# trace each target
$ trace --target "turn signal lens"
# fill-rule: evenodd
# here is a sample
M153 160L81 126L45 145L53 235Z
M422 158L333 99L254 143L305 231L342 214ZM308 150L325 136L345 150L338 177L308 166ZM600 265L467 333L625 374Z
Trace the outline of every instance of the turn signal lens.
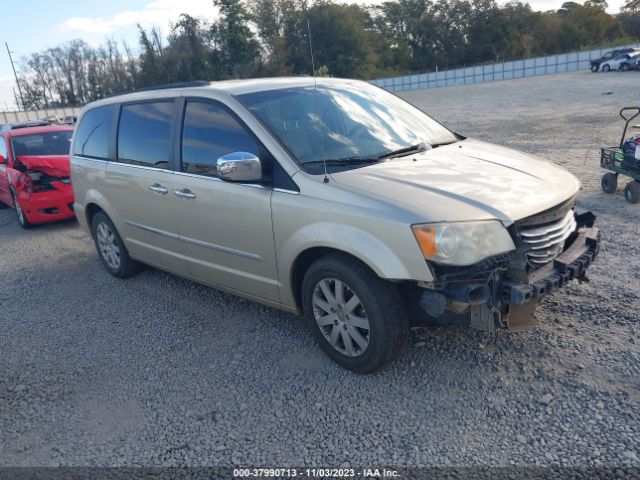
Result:
M425 257L434 257L437 255L436 234L436 229L425 225L415 225L411 227L422 252Z

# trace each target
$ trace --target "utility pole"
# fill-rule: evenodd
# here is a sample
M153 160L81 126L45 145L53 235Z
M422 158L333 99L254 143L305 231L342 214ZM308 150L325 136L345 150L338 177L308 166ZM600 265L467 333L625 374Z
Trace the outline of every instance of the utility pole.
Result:
M5 44L9 57L13 71L16 82L18 89L19 94L21 103L21 107L24 111L25 108L24 105L24 101L20 85L15 68L11 53L12 53L9 48L7 43L5 40Z

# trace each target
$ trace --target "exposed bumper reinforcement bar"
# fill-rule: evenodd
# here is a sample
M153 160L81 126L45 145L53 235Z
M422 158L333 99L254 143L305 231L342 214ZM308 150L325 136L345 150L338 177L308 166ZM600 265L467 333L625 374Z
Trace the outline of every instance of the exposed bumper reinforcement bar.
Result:
M579 232L577 237L569 248L548 265L532 273L528 283L505 279L502 285L502 300L509 305L516 306L522 305L564 286L573 279L586 280L585 274L587 269L599 253L600 245L600 233L598 228L582 228Z

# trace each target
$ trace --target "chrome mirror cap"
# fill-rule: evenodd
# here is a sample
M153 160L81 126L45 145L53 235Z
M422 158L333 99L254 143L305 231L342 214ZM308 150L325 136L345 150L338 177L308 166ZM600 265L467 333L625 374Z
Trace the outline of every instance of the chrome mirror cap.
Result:
M225 181L242 182L258 181L262 180L262 171L260 159L254 154L247 152L238 151L223 155L217 159L217 171L218 177Z

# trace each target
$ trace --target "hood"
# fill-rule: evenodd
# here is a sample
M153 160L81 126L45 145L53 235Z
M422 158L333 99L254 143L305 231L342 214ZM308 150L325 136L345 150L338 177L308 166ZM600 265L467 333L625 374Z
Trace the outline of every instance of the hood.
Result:
M42 172L53 177L70 177L70 165L69 156L63 155L50 155L48 156L18 156L17 161L24 165L28 169Z
M576 195L580 187L578 179L564 169L552 163L514 150L483 142L469 139L434 149L422 153L394 159L357 169L331 174L335 181L355 190L364 191L370 195L386 198L418 212L425 221L464 221L494 218L510 223L551 208Z

